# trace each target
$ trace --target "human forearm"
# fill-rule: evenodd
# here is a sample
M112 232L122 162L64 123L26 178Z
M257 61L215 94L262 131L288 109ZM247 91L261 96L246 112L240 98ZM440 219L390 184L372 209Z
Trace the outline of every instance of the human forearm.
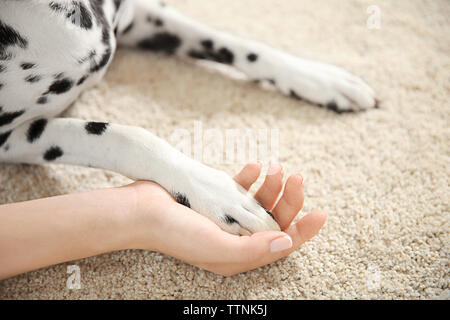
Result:
M135 207L135 194L133 188L122 187L60 196L0 206L0 279L46 266L91 256L111 251L132 247L132 226L130 217Z
M265 180L254 196L265 208L270 208L273 215L284 231L268 231L240 237L223 231L209 219L176 202L172 195L156 183L145 181L139 181L124 187L56 197L0 206L0 279L46 266L116 250L127 249L142 249L160 252L213 272L224 275L231 275L253 269L283 258L317 234L325 222L327 215L321 211L314 211L306 215L295 223L291 223L303 205L303 179L298 175L293 175L288 178L278 202L276 201L281 191L283 172L279 165ZM235 178L236 182L248 190L261 173L261 164L252 163L246 166Z

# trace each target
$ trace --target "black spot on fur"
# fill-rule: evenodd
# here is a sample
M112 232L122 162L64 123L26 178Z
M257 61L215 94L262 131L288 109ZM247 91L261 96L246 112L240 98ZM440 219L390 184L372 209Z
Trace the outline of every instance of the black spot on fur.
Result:
M7 140L12 132L12 130L8 131L4 133L1 133L0 136L0 147L3 146L3 145Z
M259 201L256 202L260 205L258 206L260 206L265 210L267 214L271 216L273 220L274 219L275 221L275 219L271 212L265 208L264 209L264 205L263 207Z
M132 29L134 25L134 23L132 22L122 31L122 35L129 33Z
M11 59L12 58L12 54L11 52L3 51L2 51L0 47L0 61L6 61Z
M44 156L43 156L46 161L53 161L63 155L63 152L60 147L56 146L54 146L50 148L45 152Z
M116 11L120 8L122 1L123 0L114 0L115 9Z
M36 66L34 63L26 62L22 63L20 66L23 70L27 70L32 68Z
M32 143L40 137L45 129L45 128L47 124L47 119L40 119L31 123L27 132L27 138L28 142Z
M91 61L95 58L96 54L96 50L93 50L93 49L89 51L88 54L87 54L83 57L78 60L78 63L81 64L85 63L87 61Z
M109 30L109 24L105 16L103 8L104 0L91 0L90 3L92 10L93 13L96 20L96 23L98 27L102 28L102 42L108 46L109 49L109 37L110 39Z
M302 99L294 90L290 90L290 96L295 99L298 100L302 100Z
M90 71L93 72L97 72L104 68L108 63L112 55L110 48L106 49L98 63L94 63L91 67Z
M54 1L49 2L49 6L53 11L64 14L65 18L69 20L74 25L87 30L91 29L93 25L91 15L89 11L83 3L81 2L72 1L71 3L61 4Z
M232 64L234 59L234 57L233 53L226 48L221 48L218 53L217 58L219 58L215 61L227 64Z
M149 38L143 40L138 43L138 45L141 49L159 52L163 52L169 54L173 54L176 50L181 44L181 39L177 36L173 34L166 32L161 32L163 33L158 33Z
M8 124L12 123L15 119L19 117L25 113L25 110L19 110L21 111L9 112L1 113L0 115L0 126L8 125ZM1 108L0 111L1 112Z
M202 48L203 46L203 51L194 50L190 50L188 53L189 56L196 59L203 59L215 61L221 63L228 64L232 64L234 60L234 55L231 51L226 48L221 48L220 50L216 51L213 50L213 42L209 40L205 40L201 42Z
M253 80L254 83L259 84L259 83L264 81L268 82L272 85L274 86L276 85L276 81L275 80L271 78L266 78L268 79L257 79Z
M345 110L339 109L339 108L335 101L331 101L325 105L326 108L337 113L338 114L349 113L351 113L355 110L347 109L349 110ZM322 107L324 106L322 105L318 105Z
M375 103L374 107L375 109L379 109L380 107L380 101L377 99L375 99Z
M24 80L30 83L34 83L39 81L41 80L41 76L37 75L30 75L28 76L27 76Z
M224 221L228 224L238 223L239 222L232 217L226 214L224 217Z
M0 91L3 87L3 85L4 84L0 83Z
M332 101L326 104L326 108L333 111L337 113L343 113L343 110L340 110L337 105L336 102Z
M32 68L36 66L35 65L34 63L23 63L20 65L23 70L27 70Z
M253 62L257 61L258 57L259 56L253 53L251 53L247 55L247 57L248 61Z
M191 58L198 59L207 59L207 56L201 52L193 50L190 50L188 53L188 54Z
M206 49L208 50L212 50L213 49L213 45L214 45L212 41L208 39L209 40L205 40L201 41L201 45Z
M101 58L100 62L91 67L91 72L96 72L100 70L105 66L106 66L112 54L110 44L110 31L109 33L110 28L109 23L105 16L103 9L104 0L91 0L90 3L97 25L102 29L102 41L107 47Z
M92 28L93 25L92 20L91 14L90 14L88 9L85 7L83 3L79 2L78 5L78 7L80 11L80 17L79 26L82 28L87 30ZM72 23L73 22L76 24L79 22L77 21L74 22L72 19Z
M90 134L98 135L102 135L105 131L109 124L108 123L98 122L88 122L85 126L86 131Z
M57 11L61 11L65 8L62 5L53 1L52 0L49 4L49 6L52 10Z
M39 99L38 97L37 104L46 104L48 102L48 98L45 96L41 96Z
M56 94L60 94L64 93L68 91L72 88L73 84L73 81L67 78L65 78L63 79L54 81L50 87L49 88L47 93Z
M64 73L62 72L59 73L54 75L55 80L62 79L64 77Z
M0 22L0 52L4 52L8 46L18 46L24 49L27 47L28 43L26 39L15 30L11 27L1 21Z
M189 208L191 208L191 206L189 200L186 196L185 194L179 193L178 192L174 194L175 201L176 200L179 204L181 204Z
M154 23L156 25L154 26L160 27L164 25L162 24L164 24L162 20L158 19L156 19Z
M83 82L84 84L84 82L88 77L88 75L85 75L79 79L77 83L78 86L82 84Z
M106 27L102 29L102 42L109 47L110 37L110 33L108 28Z
M104 0L89 0L91 7L96 20L97 25L101 27L107 23L106 18L104 14L103 8Z
M276 220L275 219L271 212L268 210L264 208L264 210L265 210L267 214L269 214L272 218L272 219Z

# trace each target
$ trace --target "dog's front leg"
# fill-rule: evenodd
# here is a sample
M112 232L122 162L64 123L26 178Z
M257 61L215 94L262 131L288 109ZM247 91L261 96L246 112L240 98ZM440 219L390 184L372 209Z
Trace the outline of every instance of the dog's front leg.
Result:
M137 47L143 49L197 59L209 60L235 67L245 73L251 80L268 81L284 94L297 98L302 98L314 103L325 106L337 112L367 109L377 106L374 92L364 81L340 68L335 66L303 59L296 57L258 42L244 39L213 29L189 18L185 17L166 5L156 1L136 0L129 3L130 8L121 20L118 31L118 44Z
M76 119L65 118L47 119L43 118L24 124L17 128L0 134L0 162L40 164L47 163L60 163L94 167L114 171L137 180L150 180L156 182L173 194L178 201L212 220L223 229L234 234L246 234L266 230L279 230L279 226L262 207L225 173L208 167L186 156L161 139L141 128L137 127L95 122L88 122Z

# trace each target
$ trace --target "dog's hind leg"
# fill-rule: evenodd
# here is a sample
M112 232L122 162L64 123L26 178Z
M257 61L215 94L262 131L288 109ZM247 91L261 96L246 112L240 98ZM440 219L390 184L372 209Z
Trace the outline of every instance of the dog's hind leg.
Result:
M302 98L316 104L323 105L337 112L368 109L376 106L374 92L367 84L357 77L336 66L305 60L280 51L258 42L244 39L216 30L184 16L161 2L136 0L131 3L132 7L122 22L122 27L118 32L118 42L123 45L138 47L142 49L198 59L209 60L232 66L243 72L252 80L268 81L284 94L296 98Z

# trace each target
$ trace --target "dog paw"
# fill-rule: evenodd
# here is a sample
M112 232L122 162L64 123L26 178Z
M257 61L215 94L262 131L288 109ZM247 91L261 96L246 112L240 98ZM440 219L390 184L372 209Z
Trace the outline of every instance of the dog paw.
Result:
M360 111L378 107L378 103L376 99L374 90L360 78L350 73L339 67L323 63L308 61L293 57L283 58L284 65L284 70L277 80L276 85L283 93L297 99L303 99L327 108L339 113L354 111Z
M241 235L250 235L256 232L281 229L269 211L265 209L244 189L225 173L200 164L195 164L195 168L191 168L179 178L172 193L176 200L180 203L187 206L213 221L222 229L232 234Z

